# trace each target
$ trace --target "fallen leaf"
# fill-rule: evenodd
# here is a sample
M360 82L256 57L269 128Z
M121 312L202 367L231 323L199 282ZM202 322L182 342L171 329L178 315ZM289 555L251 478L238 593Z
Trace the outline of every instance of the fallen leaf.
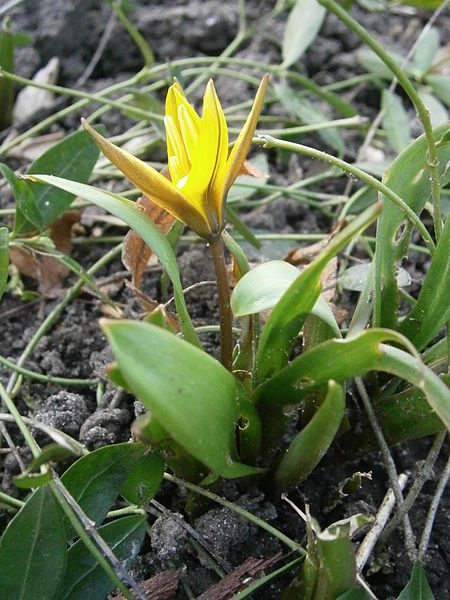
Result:
M42 254L35 252L30 248L25 249L21 248L11 247L11 260L22 274L38 281L38 290L41 295L46 298L53 298L58 297L61 293L62 288L61 284L69 273L69 269L64 265L55 257ZM50 236L56 249L60 252L70 256L72 248L71 234L72 228L80 219L80 213L77 211L67 211L52 224Z
M135 231L131 230L125 235L122 253L122 261L127 270L131 271L132 277L132 281L135 288L140 289L144 272L153 253L149 247ZM176 219L169 213L159 207L146 196L142 196L137 202L138 206L150 220L158 226L162 233L167 234Z
M38 88L31 86L27 86L19 92L13 110L13 123L16 125L26 122L31 116L41 110L49 107L53 103L54 97L54 93L47 90ZM56 57L52 57L46 66L39 70L33 77L33 82L44 84L55 84L59 73L59 59Z

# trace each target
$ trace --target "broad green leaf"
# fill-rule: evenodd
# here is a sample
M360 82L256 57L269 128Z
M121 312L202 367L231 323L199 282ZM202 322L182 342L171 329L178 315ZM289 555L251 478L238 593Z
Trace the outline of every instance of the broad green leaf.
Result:
M403 103L399 96L385 88L382 93L382 99L381 106L384 114L382 124L387 137L394 150L399 154L411 141L411 134L408 116L404 108Z
M356 557L351 540L346 535L338 536L330 536L323 532L323 534L319 535L317 541L321 563L321 567L318 578L320 587L325 588L323 579L326 579L326 596L318 596L331 600L348 591L354 587L356 583Z
M434 93L442 102L448 106L450 106L450 77L447 75L431 74L426 77L426 82L432 89Z
M267 423L268 414L279 414L283 407L290 404L298 404L306 394L323 385L332 379L341 384L351 378L364 375L370 371L384 371L401 378L422 390L430 405L448 429L450 429L450 391L434 372L424 365L419 358L399 349L384 344L388 341L403 345L408 345L407 339L392 330L370 329L350 339L344 340L330 340L314 347L296 358L287 366L256 390L255 401L268 413L264 416Z
M42 486L51 480L52 476L50 471L45 471L43 472L32 473L26 472L21 474L13 478L14 485L19 488L22 489L38 488Z
M106 514L119 495L121 489L129 475L144 452L144 445L137 443L124 443L102 447L79 459L62 475L62 482L90 519L98 524L102 522Z
M419 44L416 49L411 62L411 66L412 66L419 71L419 76L423 76L432 64L440 45L440 38L439 31L433 27L428 30L426 35L421 39Z
M99 149L85 131L78 131L69 135L53 146L32 163L27 171L29 175L38 173L73 179L81 184L88 181L99 155ZM42 224L44 228L54 222L70 205L77 193L62 192L48 185L38 184L33 186L33 191L42 220Z
M67 553L68 565L57 597L62 600L103 600L113 591L114 585L81 540L71 546ZM126 516L100 527L98 532L119 560L123 561L123 565L126 570L131 566L139 551L145 535L146 527L146 516Z
M404 221L404 212L382 195L384 205L377 229L376 260L376 281L381 289L380 281L384 282L382 290L376 288L375 301L375 324L395 329L397 325L398 288L396 278L396 268L408 253L412 231L412 227ZM396 158L383 177L383 182L400 196L416 214L420 214L431 194L430 181L427 165L427 143L424 135L413 142ZM437 153L439 161L439 169L442 176L450 158L450 139L437 144ZM444 125L434 131L434 139L439 142L448 130L448 126Z
M295 63L300 58L315 39L321 27L325 17L326 9L315 0L298 0L288 16L282 44L282 48L283 68L287 68Z
M289 113L298 118L305 124L323 123L329 121L329 117L325 114L315 105L297 92L284 82L278 83L273 84L275 92L280 102ZM331 128L316 132L320 137L340 154L344 154L345 145L342 137L337 128Z
M62 510L49 487L45 486L35 491L8 525L0 541L0 594L3 599L25 600L50 599L54 598L66 567L66 540L62 519Z
M283 295L273 310L262 332L258 346L257 363L258 367L257 376L258 381L263 381L281 369L287 362L297 336L303 324L306 317L316 303L321 291L321 274L328 263L350 240L355 238L360 232L377 218L380 206L376 205L363 212L341 231L329 244L326 248L299 276Z
M411 577L406 587L399 595L397 600L434 600L434 596L428 583L424 569L419 562L416 562L412 570Z
M331 380L328 384L328 391L324 400L310 421L293 440L285 452L275 474L275 483L280 490L286 490L301 483L315 468L329 448L339 428L345 409L345 399L342 387Z
M417 349L421 350L435 337L444 326L450 317L450 304L449 300L450 282L450 262L449 258L450 240L450 218L447 218L446 223L428 271L424 279L416 304L400 324L399 331L413 342Z
M424 104L429 111L431 123L433 127L437 127L446 123L449 119L449 114L447 110L443 104L431 93L425 89L421 88L418 92L421 99Z
M128 502L138 505L144 505L154 498L160 487L163 479L164 469L164 461L159 454L153 453L147 453L138 459L134 467L121 488L121 494Z
M336 600L371 600L371 596L369 596L368 592L362 588L356 587L340 595Z
M257 313L273 308L292 284L300 275L300 271L293 265L284 261L269 261L254 268L237 283L231 298L231 305L234 316L238 318ZM337 337L342 337L332 311L325 300L320 295L311 310L313 314L325 322L332 330Z
M9 262L9 230L5 227L0 227L0 301L7 285Z
M110 342L121 372L130 390L135 394L167 432L194 457L224 477L235 477L253 473L259 470L235 462L234 434L238 413L236 384L232 375L218 361L194 346L158 327L147 323L128 321L104 321L102 327Z
M43 221L33 193L29 185L26 181L19 179L13 171L6 164L0 164L0 171L9 184L17 206L16 211L14 227L14 234L20 233L24 229L27 222L32 224L35 229L42 229Z
M128 224L145 242L154 251L171 280L174 290L175 302L185 338L194 344L200 345L187 311L178 268L175 255L171 246L167 239L153 222L144 215L142 211L138 210L134 202L117 195L87 185L57 177L42 175L36 175L31 179L45 183L66 191L71 194L80 196L111 213Z

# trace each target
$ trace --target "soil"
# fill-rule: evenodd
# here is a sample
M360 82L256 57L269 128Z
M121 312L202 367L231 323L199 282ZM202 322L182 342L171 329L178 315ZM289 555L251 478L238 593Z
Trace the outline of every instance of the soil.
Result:
M101 377L104 382L104 393L98 397L92 388L64 390L60 387L25 380L17 399L22 414L28 414L81 440L89 449L128 440L133 419L143 408L129 395L118 391L106 381L104 370L112 355L97 325L104 312L101 302L84 292L65 309L55 326L41 339L26 368L52 375L79 378ZM17 49L16 72L28 78L54 55L61 57L60 85L75 85L95 51L110 13L109 3L96 0L26 0L12 11L14 29L30 33L34 45ZM132 19L154 50L156 62L185 57L220 54L235 37L238 25L238 3L201 0L164 2L136 0ZM305 502L323 527L358 512L375 514L388 487L385 469L378 452L350 461L331 451L304 484L290 494L291 500L303 510ZM192 549L190 537L183 525L184 491L167 483L157 499L176 516L155 516L151 535L134 566L135 575L143 580L168 568L177 568L196 597L219 580L209 564ZM276 539L226 508L211 507L190 524L229 570L240 565L250 556L267 558L285 550ZM361 73L355 54L361 43L332 14L302 63L304 71L322 85L332 83ZM330 221L319 212L283 196L275 202L249 211L244 220L257 230L292 233L329 232ZM15 361L57 300L22 303L7 293L1 304L2 354ZM304 540L305 530L301 519L285 502L271 503L254 483L250 488L239 482L225 482L217 491L295 539ZM128 77L141 67L141 56L121 25L116 22L106 48L85 89L97 90ZM379 599L395 598L407 582L411 568L404 549L401 533L397 531L376 554L367 582ZM386 17L355 8L354 15L389 48L405 54L426 22L425 15L409 10ZM435 522L426 568L431 586L437 598L450 597L448 520L450 498L444 497ZM236 56L278 64L284 20L279 18L243 47ZM179 260L184 287L214 278L208 258L199 246L181 246ZM196 325L205 324L217 317L217 298L214 287L204 285L188 293L188 307ZM269 153L271 181L289 183L320 170L320 165L294 156L287 165ZM399 472L413 473L417 463L425 457L432 440L425 439L398 446L392 450ZM353 90L351 100L361 114L373 119L379 107L379 91L375 86L365 85ZM218 93L224 105L252 96L245 81L217 78ZM20 494L10 479L20 470L12 454L0 454L0 489L15 497ZM410 514L415 531L420 533L436 483L430 480ZM109 293L130 317L143 312L130 290L122 284ZM88 268L107 250L104 245L75 245L74 258ZM362 487L346 499L339 495L339 485L356 471L372 472L372 480L364 479ZM145 294L161 300L160 271L156 266L146 277ZM131 122L117 113L104 119L109 135L125 131ZM257 593L262 600L278 598L290 575ZM271 8L272 2L247 1L249 22ZM96 274L97 281L124 270L118 259ZM30 457L16 428L7 426L25 461ZM415 264L407 264L413 279L422 279L425 267L420 256ZM339 178L316 190L341 192L347 182ZM348 134L348 156L355 156L361 138ZM53 128L70 131L78 124L78 114ZM205 338L207 350L217 353L217 338L212 335ZM11 373L0 366L0 374L5 382ZM6 514L0 512L0 528L7 523ZM301 138L304 143L318 144L317 138ZM448 33L449 23L442 18L440 26ZM288 248L275 248L280 259ZM10 198L1 198L2 207L10 205ZM264 253L273 254L273 247L264 246ZM30 280L24 280L29 290L36 284ZM187 598L182 587L176 598ZM43 434L36 433L38 441L44 442ZM439 473L443 466L439 461L435 472ZM86 237L92 229L85 224ZM341 303L355 299L344 297Z

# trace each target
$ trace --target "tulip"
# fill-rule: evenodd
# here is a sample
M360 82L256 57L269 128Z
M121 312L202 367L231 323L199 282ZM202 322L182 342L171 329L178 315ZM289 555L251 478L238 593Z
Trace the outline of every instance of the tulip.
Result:
M231 151L228 147L228 131L225 117L212 80L208 82L203 99L203 109L201 118L186 98L180 85L177 81L169 88L166 100L166 114L164 120L166 131L170 180L149 165L109 142L83 120L83 125L108 159L144 194L162 208L184 223L201 237L211 240L219 236L225 225L225 205L228 191L243 168L263 103L265 91L268 84L268 74L262 79L249 115Z

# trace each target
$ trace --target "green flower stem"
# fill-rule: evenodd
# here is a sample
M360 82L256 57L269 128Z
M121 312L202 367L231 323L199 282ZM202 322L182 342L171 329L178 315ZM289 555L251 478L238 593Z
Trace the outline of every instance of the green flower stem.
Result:
M283 149L315 158L324 162L338 167L346 173L357 178L366 184L374 188L392 201L397 206L402 210L406 217L417 229L421 235L431 255L433 255L435 250L435 245L428 231L418 216L405 202L400 196L387 186L372 176L357 167L334 156L307 146L270 137L271 136L262 136L254 138L253 142L266 148L279 148Z
M14 509L20 509L26 503L5 493L0 491L0 503L2 503L7 505Z
M302 546L263 520L241 507L204 488L188 482L168 473L164 473L164 479L187 489L205 497L231 510L269 533L278 539L292 550L296 551L303 555L307 554Z
M214 266L216 277L219 303L220 321L221 355L221 363L230 371L232 371L233 335L232 330L232 315L230 303L230 294L227 269L225 259L223 241L220 234L209 240L209 246Z
M395 61L387 51L343 8L334 0L319 0L319 3L332 12L354 32L364 42L370 47L392 72L412 102L422 123L428 146L428 165L430 173L430 178L434 211L433 214L436 239L439 240L443 228L439 184L438 164L439 165L429 112L421 99L414 86L402 68Z
M34 350L41 338L50 328L56 321L62 313L67 305L77 296L83 287L84 283L84 279L80 278L77 283L72 286L66 293L63 299L57 304L38 328L22 353L16 364L18 367L22 367L24 363ZM87 275L92 275L120 255L122 248L122 244L119 244L108 252L97 261L91 268L87 270ZM15 372L11 377L6 388L7 393L11 394L19 378L19 373Z
M95 386L98 384L98 380L94 379L75 379L53 376L49 376L33 371L26 369L15 364L15 363L0 355L0 364L2 364L11 370L31 379L43 382L66 386L75 386L82 387Z

